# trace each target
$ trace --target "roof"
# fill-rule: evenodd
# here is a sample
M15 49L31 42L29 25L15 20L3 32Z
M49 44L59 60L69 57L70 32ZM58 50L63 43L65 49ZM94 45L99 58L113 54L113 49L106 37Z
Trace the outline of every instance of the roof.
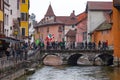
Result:
M110 16L111 18L110 12L112 11L105 11L104 14L104 18L105 16L106 20L98 26L95 30L98 31L108 30L111 29L112 25L111 24L111 20Z
M88 1L87 4L86 10L111 10L113 5L113 3L111 2L100 2L92 1Z
M68 36L71 37L75 37L76 35L76 30L69 30L66 34L67 38Z
M95 30L98 31L108 30L112 28L112 25L109 23L104 22L99 26L97 26L99 27Z
M65 24L65 25L69 25L76 24L78 20L77 19L76 17L64 16L57 16L56 19L56 21L59 21Z
M55 15L51 6L51 4L50 4L46 13L43 19L41 19L41 21L36 25L33 27L47 26L52 25L56 24L55 25L60 24L64 25L62 24L69 26L76 24L78 21L76 15L75 17L75 13L74 9L73 12L69 15L71 16L55 16ZM54 19L52 20L48 20L47 22L46 17L51 17L52 15Z
M71 25L76 24L78 22L77 18L74 13L74 11L73 11L70 16L55 16L55 20L51 22L45 22L44 23L45 17L34 27L46 26L53 25L56 24L54 25L61 24L63 25L63 24L68 26Z
M45 26L56 25L65 25L63 23L59 22L51 22L53 23L48 23L42 24L40 23L35 26L34 27L34 28L39 27Z
M82 13L78 15L77 14L77 18L78 22L75 24L77 24L86 19L87 18L87 14L88 13L84 12Z
M55 16L55 15L52 8L51 4L50 4L46 13L45 16Z

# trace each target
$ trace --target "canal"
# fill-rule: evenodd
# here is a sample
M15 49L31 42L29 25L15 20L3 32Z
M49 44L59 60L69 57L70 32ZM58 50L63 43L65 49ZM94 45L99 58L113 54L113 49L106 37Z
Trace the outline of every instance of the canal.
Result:
M68 67L62 66L54 67L48 66L44 66L44 67L38 70L32 75L26 78L28 79L25 80L120 80L120 68L114 67L109 67L93 66L68 66L70 67L66 66Z

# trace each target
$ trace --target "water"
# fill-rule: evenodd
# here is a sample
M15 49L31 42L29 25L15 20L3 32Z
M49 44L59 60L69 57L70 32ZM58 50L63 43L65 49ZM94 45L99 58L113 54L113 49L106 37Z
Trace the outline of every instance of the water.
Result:
M36 73L31 76L28 77L27 80L120 80L120 76L119 78L120 72L119 68L108 67L104 67L96 66L98 67L94 66L87 66L79 67L81 66L67 67L56 67L46 66L41 69L37 71L36 72Z

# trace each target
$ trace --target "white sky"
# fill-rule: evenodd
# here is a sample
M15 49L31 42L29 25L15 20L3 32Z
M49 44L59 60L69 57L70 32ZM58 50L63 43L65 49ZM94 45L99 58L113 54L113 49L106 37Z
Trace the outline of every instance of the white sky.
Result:
M33 13L36 15L36 20L39 21L43 18L47 11L49 5L51 2L51 5L56 16L68 16L73 12L71 11L75 10L75 15L77 15L83 12L84 11L85 11L87 1L113 1L111 0L30 0L30 8L29 12L30 14Z

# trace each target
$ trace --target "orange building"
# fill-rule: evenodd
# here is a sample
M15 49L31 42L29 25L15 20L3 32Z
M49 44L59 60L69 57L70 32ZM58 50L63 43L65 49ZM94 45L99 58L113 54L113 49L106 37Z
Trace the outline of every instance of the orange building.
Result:
M106 42L107 40L109 48L112 48L112 50L114 46L113 45L113 36L112 23L112 11L108 11L110 12L104 12L104 15L106 19L101 25L99 25L93 33L92 37L92 41L96 43L97 45L99 41L104 42Z
M114 41L114 56L120 58L120 36L119 38L120 34L120 0L113 0L113 27Z

